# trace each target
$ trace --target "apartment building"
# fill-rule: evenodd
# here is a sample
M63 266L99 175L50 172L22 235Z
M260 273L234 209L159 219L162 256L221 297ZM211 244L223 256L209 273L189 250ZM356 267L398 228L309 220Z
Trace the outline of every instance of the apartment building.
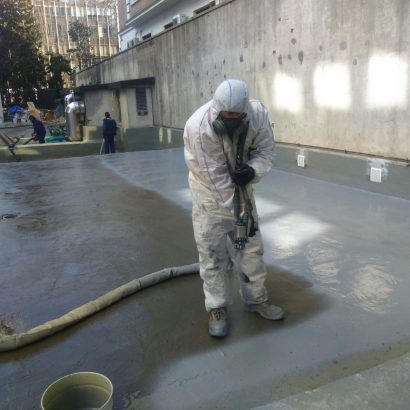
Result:
M70 61L73 67L76 66L68 51L75 47L68 33L71 22L77 20L91 29L91 34L90 41L92 49L92 53L96 56L96 62L117 53L119 49L118 32L118 18L117 5L115 0L31 0L34 14L39 24L42 34L42 48L44 53L52 52L61 54Z
M120 33L120 44L121 50L129 48L160 33L201 14L211 8L219 4L222 1L218 0L211 1L209 0L118 0L119 21Z

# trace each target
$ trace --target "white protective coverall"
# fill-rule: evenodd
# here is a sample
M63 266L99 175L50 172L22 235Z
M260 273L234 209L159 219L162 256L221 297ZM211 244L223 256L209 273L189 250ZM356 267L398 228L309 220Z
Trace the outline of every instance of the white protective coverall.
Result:
M215 133L212 124L221 111L240 112L246 113L249 126L245 142L243 162L251 166L255 172L255 177L252 183L256 182L271 170L273 160L274 138L267 111L261 102L248 99L247 83L237 80L226 80L217 89L212 100L201 107L188 119L184 130L185 160L189 169L189 182L193 203L192 215L194 234L199 254L200 272L203 283L206 310L227 306L230 302L228 275L232 268L232 260L229 254L228 239L234 228L235 221L233 200L235 188L230 175L227 163L234 169L237 143L227 133L221 136ZM255 236L251 237L236 259L240 266L237 266L241 288L242 299L248 304L258 304L268 301L265 285L266 269L263 259L263 245L259 229ZM254 207L253 216L258 221L251 183L247 185L247 190Z

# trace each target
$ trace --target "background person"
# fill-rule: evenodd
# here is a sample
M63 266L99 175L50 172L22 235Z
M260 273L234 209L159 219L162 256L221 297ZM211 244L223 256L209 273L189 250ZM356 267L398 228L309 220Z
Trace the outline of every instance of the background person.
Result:
M28 119L32 122L34 130L32 135L35 137L33 139L37 140L41 144L45 143L46 130L43 124L40 120L36 118L32 115L30 115Z
M116 134L117 128L117 126L115 120L110 117L110 113L109 112L105 112L105 117L103 121L102 129L104 142L105 154L114 153L115 153L115 143L114 139Z

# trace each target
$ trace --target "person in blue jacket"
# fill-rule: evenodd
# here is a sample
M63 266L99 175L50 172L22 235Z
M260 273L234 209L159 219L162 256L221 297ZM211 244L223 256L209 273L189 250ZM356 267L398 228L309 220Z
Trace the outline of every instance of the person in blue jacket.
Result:
M29 118L33 125L34 130L33 133L40 144L46 143L45 142L46 130L42 122L38 119L32 115L30 115Z
M116 134L117 130L117 126L115 120L110 117L110 113L109 112L105 112L105 117L103 120L102 130L104 141L105 150L105 154L114 153L115 153L115 143L114 138Z

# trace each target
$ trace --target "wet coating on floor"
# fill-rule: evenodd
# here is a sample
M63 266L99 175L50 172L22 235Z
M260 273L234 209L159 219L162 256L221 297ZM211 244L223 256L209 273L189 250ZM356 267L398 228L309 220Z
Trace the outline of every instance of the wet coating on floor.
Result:
M54 336L14 352L0 354L0 409L36 409L45 388L59 377L76 371L95 371L105 374L114 383L115 409L244 409L270 402L356 372L408 351L410 335L407 324L410 254L410 202L275 170L254 187L269 272L267 287L272 301L285 307L287 318L281 323L271 323L245 311L239 298L237 282L232 277L233 303L229 308L230 336L223 340L214 340L207 333L208 317L203 306L202 284L197 276L176 279L143 291ZM197 261L190 216L190 199L182 150L176 149L0 165L0 215L14 215L0 219L0 285L1 291L0 332L21 332L56 317L134 278L166 267L188 264Z

